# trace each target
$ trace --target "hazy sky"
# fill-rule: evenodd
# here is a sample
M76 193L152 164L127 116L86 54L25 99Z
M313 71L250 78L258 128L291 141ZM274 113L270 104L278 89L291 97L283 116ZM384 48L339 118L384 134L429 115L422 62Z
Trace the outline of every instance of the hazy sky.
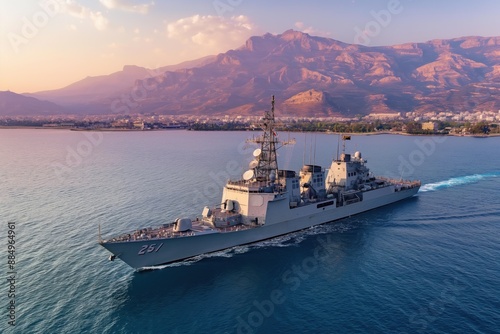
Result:
M386 45L474 35L487 36L500 36L500 0L455 0L451 1L429 0L265 0L186 0L182 1L110 0L0 0L0 90L9 90L20 93L60 88L85 77L111 73L122 69L123 65L131 64L151 68L155 68L226 51L241 46L249 36L267 33L279 34L289 28L350 43L370 45Z

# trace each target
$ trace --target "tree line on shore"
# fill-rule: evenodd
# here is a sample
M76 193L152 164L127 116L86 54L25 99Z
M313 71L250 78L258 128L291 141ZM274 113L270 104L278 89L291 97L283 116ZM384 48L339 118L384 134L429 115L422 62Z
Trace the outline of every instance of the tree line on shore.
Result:
M470 134L477 134L500 133L500 128L498 124L485 122L472 123L468 122L463 123L457 122L436 122L436 130L426 130L422 128L422 123L414 121L405 122L401 121L386 121L376 120L372 122L339 122L317 121L300 121L283 123L277 122L276 127L277 131L317 132L358 133L395 132L402 132L410 134L448 134L451 132L463 131ZM215 123L193 123L189 129L203 131L235 131L259 129L258 124L249 124L242 122L231 122Z
M436 130L426 130L422 128L422 123L414 121L402 121L398 120L390 121L375 120L371 122L363 121L354 121L340 122L313 120L295 120L297 121L279 122L276 123L276 130L280 131L303 132L324 132L347 133L401 132L411 134L438 134L461 133L477 135L482 135L492 133L500 133L500 128L498 124L483 121L475 123L465 122L436 121ZM240 121L229 121L227 122L217 121L207 122L195 122L185 123L185 127L197 131L243 131L260 130L259 124ZM19 120L5 119L0 121L0 126L42 127L48 122L45 120ZM93 129L97 127L109 128L111 124L105 127L102 121L95 124L88 122L77 121L72 123L74 128L84 128ZM144 122L145 127L150 129L155 128L162 128L156 124L151 124ZM59 121L60 127L64 127L65 121Z

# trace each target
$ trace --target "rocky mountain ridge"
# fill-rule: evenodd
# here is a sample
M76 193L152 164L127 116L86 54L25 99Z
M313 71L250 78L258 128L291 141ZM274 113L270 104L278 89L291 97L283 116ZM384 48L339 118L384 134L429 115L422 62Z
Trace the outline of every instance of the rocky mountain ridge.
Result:
M31 94L63 105L68 112L103 113L140 113L219 115L227 114L253 115L268 107L271 94L276 96L278 114L285 116L348 116L383 113L443 111L453 112L500 109L500 37L463 37L454 39L373 47L350 44L291 30L278 35L267 34L250 38L240 47L182 68L163 68L151 74L142 68L128 67L121 73L100 77L93 82L74 84L60 90Z
M442 111L457 112L477 109L500 110L500 37L466 37L449 40L435 40L425 43L412 43L383 47L369 47L344 43L295 31L288 31L280 35L267 34L250 38L241 48L218 55L215 61L198 68L168 72L154 78L137 81L133 89L154 83L155 89L150 91L135 110L139 112L213 114L235 113L240 114L252 114L267 107L270 95L276 95L278 109L283 115L310 116L348 115L382 113Z

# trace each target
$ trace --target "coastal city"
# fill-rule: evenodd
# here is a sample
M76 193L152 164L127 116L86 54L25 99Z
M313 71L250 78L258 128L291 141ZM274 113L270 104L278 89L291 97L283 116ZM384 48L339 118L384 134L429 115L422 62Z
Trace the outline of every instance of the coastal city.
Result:
M430 112L422 114L413 112L359 115L352 117L303 117L277 116L277 129L281 131L355 133L384 133L421 134L476 135L491 135L500 134L500 110L496 111L467 111L458 113L446 112ZM0 127L25 127L80 130L121 131L136 131L182 129L205 131L248 131L260 129L260 116L223 115L219 116L181 115L150 115L136 114L118 115L92 115L80 116L76 115L34 116L0 116Z
M26 0L0 2L0 180L0 231L3 281L0 333L187 333L263 334L500 333L500 154L500 1L323 0L313 1L214 0L206 1L106 0Z

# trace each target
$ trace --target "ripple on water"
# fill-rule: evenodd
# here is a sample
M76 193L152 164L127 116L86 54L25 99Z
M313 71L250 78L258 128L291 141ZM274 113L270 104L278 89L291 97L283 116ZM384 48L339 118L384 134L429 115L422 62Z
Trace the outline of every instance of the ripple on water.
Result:
M414 175L425 183L416 198L339 221L250 245L236 247L146 272L136 272L119 261L107 262L108 253L96 244L99 223L104 236L171 221L181 215L192 216L200 213L204 205L218 203L221 195L219 181L210 177L227 170L227 161L245 161L241 171L229 177L239 177L252 152L240 154L236 146L249 136L245 133L155 132L105 135L101 144L61 181L54 172L51 162L64 162L67 146L74 147L85 135L64 131L19 131L0 132L0 143L11 143L0 150L2 189L0 193L1 220L15 221L19 244L18 331L22 333L76 333L201 332L214 333L235 332L239 318L248 321L248 315L257 310L254 302L268 301L273 290L281 291L285 298L254 332L271 332L278 328L285 332L300 331L304 328L316 332L412 333L422 329L422 320L428 321L425 331L432 333L469 332L493 333L497 331L499 302L498 296L500 212L498 158L490 153L498 151L498 141L492 138L472 146L468 138L451 138L435 149L440 151L416 170ZM378 170L390 170L400 154L406 155L415 149L414 139L379 136L356 138L366 157L377 163ZM299 276L294 270L311 260L320 237L331 241L332 255L319 260L316 266ZM331 136L318 135L318 155L322 165L331 163ZM479 156L490 157L480 162L469 160L465 147L474 148ZM302 163L302 154L293 154L289 161L290 169L299 169ZM433 307L442 296L449 296L438 313ZM304 136L297 133L298 147L304 147ZM435 317L432 322L422 316L423 312ZM207 192L206 184L217 185ZM0 332L5 332L2 320Z

